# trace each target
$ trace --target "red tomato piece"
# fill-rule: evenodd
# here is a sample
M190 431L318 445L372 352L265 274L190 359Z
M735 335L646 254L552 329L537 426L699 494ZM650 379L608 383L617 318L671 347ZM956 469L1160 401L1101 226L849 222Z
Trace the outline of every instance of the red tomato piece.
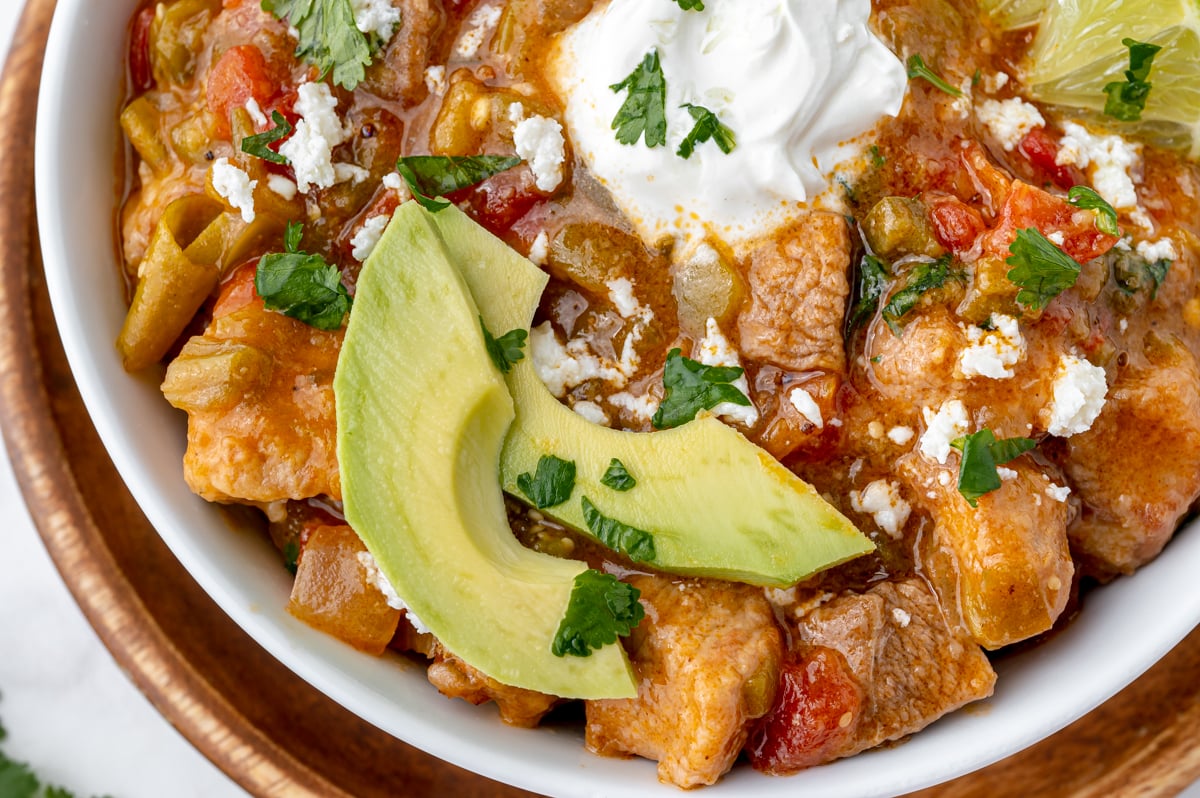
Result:
M841 653L822 647L814 647L801 656L792 656L783 664L774 706L752 732L746 747L751 763L756 769L774 775L787 775L837 757L852 740L863 710L863 693Z
M987 228L980 212L952 195L928 193L921 197L928 210L928 215L936 237L943 246L955 253L962 253L970 250L976 240Z
M150 30L155 14L155 8L151 6L143 9L135 17L131 26L129 62L130 78L134 89L139 92L146 91L153 87L154 81L150 61L149 48Z
M1114 246L1118 238L1101 232L1096 228L1094 212L1081 210L1062 199L1023 182L1015 181L994 228L984 239L984 251L1004 259L1009 255L1009 247L1020 229L1035 228L1047 237L1060 233L1064 239L1060 249L1081 264L1102 255Z
M209 73L207 87L208 106L217 116L218 135L229 136L229 114L233 109L243 106L252 98L265 110L270 100L278 94L280 86L267 60L260 50L254 45L239 45L226 50L214 64Z
M1039 127L1031 130L1019 144L1017 150L1036 169L1052 182L1065 191L1080 183L1084 182L1082 173L1077 169L1068 165L1060 165L1056 163L1059 148L1058 142L1051 133L1044 128Z
M233 313L254 303L262 304L262 300L258 296L255 285L256 273L259 259L256 258L243 264L234 270L221 286L218 296L213 308L212 315L214 319Z
M466 212L480 224L498 236L507 231L518 220L531 210L544 196L537 189L531 171L526 168L516 168L494 175L471 189L456 193L450 198L456 201L466 200Z

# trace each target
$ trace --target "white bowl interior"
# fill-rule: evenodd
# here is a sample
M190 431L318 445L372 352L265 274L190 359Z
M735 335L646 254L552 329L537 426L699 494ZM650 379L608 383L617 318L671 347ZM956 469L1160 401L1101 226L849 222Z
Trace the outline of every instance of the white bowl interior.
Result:
M397 657L373 659L297 622L285 610L291 580L263 536L234 531L217 511L189 491L182 478L185 424L183 415L168 406L157 389L159 373L133 378L124 373L113 343L126 311L114 248L114 179L126 28L135 0L59 0L46 57L37 123L37 205L47 280L60 332L76 380L96 428L130 490L174 554L230 617L285 665L339 703L385 731L448 761L498 780L547 794L577 796L679 795L677 790L657 784L652 762L595 758L584 751L581 732L561 729L529 731L502 727L493 710L443 698L427 683L421 669ZM1082 615L1048 645L1002 660L996 696L975 708L945 718L901 746L875 751L786 778L769 778L742 767L706 794L861 796L895 795L951 778L1010 755L1070 723L1128 684L1184 637L1200 619L1200 591L1194 590L1194 576L1200 569L1200 532L1180 533L1165 555L1139 572L1089 595Z

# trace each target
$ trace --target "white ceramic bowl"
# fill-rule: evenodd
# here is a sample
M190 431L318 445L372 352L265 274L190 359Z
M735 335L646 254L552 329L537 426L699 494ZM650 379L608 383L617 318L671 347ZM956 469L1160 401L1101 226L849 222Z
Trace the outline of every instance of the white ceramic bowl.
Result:
M157 389L160 372L133 378L123 372L113 342L126 312L114 244L114 165L119 147L118 122L127 21L136 0L59 0L46 56L37 123L37 206L47 280L60 332L76 380L97 429L129 489L179 560L232 619L284 664L343 706L389 733L461 767L540 793L568 796L679 796L677 789L657 784L653 762L596 758L583 749L582 732L504 728L492 710L442 698L426 681L422 670L398 658L366 656L295 620L285 610L291 580L264 537L231 530L221 515L187 490L182 474L186 419L167 405ZM1000 662L997 692L980 710L955 713L897 747L873 751L787 778L768 778L742 766L704 795L882 796L907 792L983 767L1044 738L1089 711L1136 678L1187 634L1200 619L1200 593L1193 584L1200 569L1200 529L1180 533L1163 556L1136 574L1089 595L1082 615L1048 644Z

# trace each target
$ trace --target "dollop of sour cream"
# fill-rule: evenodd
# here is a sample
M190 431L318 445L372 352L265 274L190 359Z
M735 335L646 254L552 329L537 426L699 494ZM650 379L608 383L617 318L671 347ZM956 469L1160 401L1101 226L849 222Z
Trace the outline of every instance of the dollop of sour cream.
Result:
M565 118L573 146L647 242L667 237L696 242L707 233L731 244L767 235L828 188L833 167L862 153L853 139L868 131L884 114L896 115L903 101L907 80L904 65L869 29L870 0L706 0L704 11L686 10L667 0L608 0L561 36L550 73L566 109ZM632 145L618 143L612 123L627 94L609 88L623 81L651 50L657 50L666 85L667 145L649 148L642 138ZM699 145L688 160L676 155L677 148L695 124L684 103L709 108L736 136L736 147L727 155L711 140Z

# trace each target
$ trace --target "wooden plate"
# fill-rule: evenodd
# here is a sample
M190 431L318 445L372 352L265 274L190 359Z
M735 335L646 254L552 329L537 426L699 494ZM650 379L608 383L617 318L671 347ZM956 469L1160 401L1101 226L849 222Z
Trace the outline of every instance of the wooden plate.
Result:
M69 372L49 307L38 248L33 189L33 125L39 76L54 0L28 0L0 85L0 140L6 143L0 178L0 422L19 483L44 542L74 597L116 660L167 719L220 768L252 794L263 797L436 795L509 797L529 794L495 783L432 758L361 721L293 675L234 625L191 579L166 548L129 495L96 436ZM1079 722L1037 746L982 771L920 794L924 796L1172 796L1200 775L1200 634L1198 630L1134 685Z

